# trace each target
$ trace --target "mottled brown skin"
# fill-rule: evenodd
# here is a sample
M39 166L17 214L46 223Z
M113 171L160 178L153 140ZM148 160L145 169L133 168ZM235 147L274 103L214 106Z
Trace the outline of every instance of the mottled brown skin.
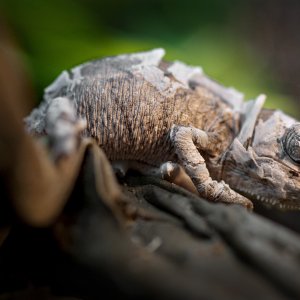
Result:
M81 98L78 107L78 112L80 116L87 119L87 128L84 134L95 138L110 160L136 160L157 166L166 161L176 161L176 157L173 144L170 140L170 131L173 124L197 127L209 133L215 138L211 141L214 145L214 150L209 154L214 158L218 157L227 149L236 133L237 127L230 113L227 118L223 111L231 108L219 98L204 88L199 87L194 90L184 89L177 90L175 95L170 97L164 96L153 86L141 78L130 77L126 74L112 72L106 75L110 79L103 82L96 77L89 78L79 87L76 93Z
M213 180L221 174L221 164L217 161L230 145L238 130L232 108L209 90L201 86L176 88L173 93L167 93L147 80L137 72L117 69L106 64L104 70L100 68L99 75L86 76L74 90L75 100L79 116L87 120L87 129L83 134L94 137L111 161L124 161L132 160L142 162L148 165L158 166L167 161L177 162L182 165L187 173L192 179L200 195L212 201L231 203L240 203L250 208L252 203L234 192L226 185ZM193 138L184 128L194 128L202 130L208 138L208 144L197 137L201 133L197 132ZM173 75L164 70L164 75L172 81L176 81ZM169 64L164 63L157 67L162 69ZM191 140L199 139L199 145ZM194 142L197 149L193 150ZM157 69L154 74L159 73Z

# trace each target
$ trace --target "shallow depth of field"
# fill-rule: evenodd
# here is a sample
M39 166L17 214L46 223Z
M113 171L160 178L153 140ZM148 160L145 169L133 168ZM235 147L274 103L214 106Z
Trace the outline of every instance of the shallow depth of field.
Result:
M300 41L298 32L300 7L299 2L290 0L261 1L213 0L209 1L153 0L146 1L136 0L43 0L11 0L3 2L0 6L1 25L9 31L25 64L36 93L36 101L40 101L45 87L63 70L88 60L116 54L146 50L157 47L162 47L166 49L168 60L181 60L192 65L201 65L207 74L227 86L232 86L245 93L247 100L256 97L260 92L268 95L266 106L272 108L279 108L296 117L300 116L297 100L300 96L300 85L298 81L300 70L298 55L300 48Z

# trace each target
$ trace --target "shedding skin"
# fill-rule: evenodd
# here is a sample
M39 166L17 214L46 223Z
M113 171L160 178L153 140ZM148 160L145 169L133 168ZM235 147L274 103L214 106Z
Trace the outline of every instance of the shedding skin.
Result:
M106 58L85 63L61 74L50 86L45 89L44 100L25 120L28 131L35 135L49 135L47 121L53 105L66 98L72 104L78 118L86 120L86 127L80 135L93 138L104 151L117 173L124 175L128 168L134 168L145 174L159 176L181 185L213 202L232 203L240 204L251 209L252 205L248 198L257 200L280 209L300 209L300 131L299 122L279 111L269 111L262 109L266 96L261 95L254 100L244 102L243 94L230 87L225 87L206 76L201 68L188 66L181 62L163 62L164 49L155 49L151 51ZM73 147L77 129L72 124L72 118L68 120L60 118L62 124L66 121L69 132L51 134L58 153L67 152ZM65 105L56 105L62 109ZM54 120L53 125L54 131L56 124Z
M45 130L47 134L49 143L50 152L54 160L56 160L62 156L67 156L74 152L78 146L79 142L80 133L86 128L86 124L85 120L77 118L76 112L72 102L67 98L60 97L53 100L49 106L46 115L46 121Z

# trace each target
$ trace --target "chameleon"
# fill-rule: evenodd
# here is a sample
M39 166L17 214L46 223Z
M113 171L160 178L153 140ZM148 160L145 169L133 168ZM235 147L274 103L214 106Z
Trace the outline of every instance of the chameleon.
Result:
M45 89L42 103L25 120L26 126L29 132L38 136L49 135L51 130L49 115L68 115L68 110L74 111L75 119L86 120L86 126L81 128L81 137L92 137L104 151L114 166L130 164L145 171L157 170L164 176L181 168L188 175L199 195L209 201L242 205L249 209L253 208L252 200L257 200L271 207L287 210L300 210L300 122L279 110L272 110L263 108L266 96L262 94L255 99L246 101L242 93L231 87L225 87L205 74L201 67L190 66L180 61L169 62L163 59L165 53L164 49L154 49L149 51L120 55L89 61L62 73ZM69 135L61 134L59 145ZM75 146L68 143L70 149ZM54 126L60 123L55 121Z

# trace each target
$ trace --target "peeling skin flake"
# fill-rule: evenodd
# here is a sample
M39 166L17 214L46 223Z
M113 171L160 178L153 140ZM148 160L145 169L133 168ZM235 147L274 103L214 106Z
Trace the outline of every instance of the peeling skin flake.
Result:
M189 86L189 81L193 76L202 74L203 72L202 68L198 67L192 67L185 64L179 61L175 61L168 69L168 70L177 80L181 82L187 87Z
M159 49L154 49L151 51L137 53L129 54L122 55L118 56L118 59L127 60L137 60L139 61L138 65L148 66L152 65L153 66L158 66L165 54L165 50L161 48L157 48Z
M52 84L48 86L45 90L45 94L52 95L50 96L54 95L64 87L67 86L72 83L72 80L69 75L67 71L63 71Z

